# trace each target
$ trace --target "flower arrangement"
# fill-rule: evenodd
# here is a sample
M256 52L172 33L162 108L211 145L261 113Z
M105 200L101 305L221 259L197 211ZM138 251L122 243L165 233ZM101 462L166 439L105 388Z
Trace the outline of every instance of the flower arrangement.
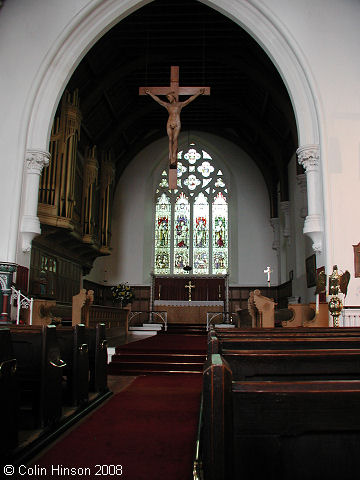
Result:
M115 302L120 302L121 306L122 307L123 307L130 303L134 300L134 294L127 282L125 282L112 287L111 288L114 303Z

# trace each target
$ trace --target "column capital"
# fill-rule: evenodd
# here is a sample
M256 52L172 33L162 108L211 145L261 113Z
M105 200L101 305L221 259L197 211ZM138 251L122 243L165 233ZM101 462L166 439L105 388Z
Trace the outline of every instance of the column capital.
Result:
M47 151L40 150L36 149L30 149L26 151L25 162L27 173L32 173L36 174L41 175L43 168L49 165L51 154Z
M304 167L305 171L313 170L317 170L319 166L320 162L320 147L316 143L311 145L307 145L299 147L296 151L298 159L298 163Z

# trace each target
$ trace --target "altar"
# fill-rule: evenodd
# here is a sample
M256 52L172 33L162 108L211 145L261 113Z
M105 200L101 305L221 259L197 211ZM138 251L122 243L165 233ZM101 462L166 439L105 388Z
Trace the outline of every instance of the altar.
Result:
M200 324L207 324L207 313L214 312L224 312L224 301L188 301L154 300L154 311L163 311L167 312L167 319L168 323Z
M152 310L167 312L167 319L168 323L200 324L207 324L207 314L214 312L219 313L228 311L228 275L201 276L181 275L163 276L153 275L151 291L151 300Z

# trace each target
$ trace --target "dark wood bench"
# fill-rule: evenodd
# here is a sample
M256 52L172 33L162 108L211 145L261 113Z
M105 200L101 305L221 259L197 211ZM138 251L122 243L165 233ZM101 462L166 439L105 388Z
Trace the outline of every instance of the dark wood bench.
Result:
M56 326L14 326L10 327L14 355L17 361L17 366L20 388L20 428L26 429L41 428L54 424L62 417L62 370L66 365L61 356L56 334Z
M360 349L327 349L284 350L223 350L221 355L228 364L230 366L234 380L245 380L249 381L274 380L280 381L285 380L300 380L304 379L335 380L360 378Z
M223 329L214 327L209 333L209 335L215 335L220 338L221 337L245 336L248 337L252 336L261 337L276 336L274 337L289 336L293 335L298 336L310 335L317 336L360 336L360 327L341 327L337 328L331 327L290 327L285 329L277 328L235 328Z
M14 353L11 340L11 336L9 328L0 328L0 426L0 457L4 456L18 445L18 399L19 393L17 373L17 364Z
M206 480L223 480L233 478L255 479L274 478L284 480L293 480L323 478L334 480L340 478L346 480L353 479L360 466L360 457L357 452L360 439L360 417L358 413L360 398L360 379L335 381L321 380L286 381L234 381L229 365L219 354L209 356L204 368L202 454Z
M358 411L360 396L360 380L346 381L260 382L235 382L232 386L232 395L234 446L234 474L241 473L246 478L256 478L261 479L270 472L272 477L286 480L296 480L314 478L324 478L328 480L343 479L353 479L360 466L360 459L357 453L360 442L360 418ZM256 452L261 452L262 462Z
M98 393L104 393L108 391L107 380L107 349L106 328L104 323L98 323L95 328L86 328L86 335L87 343L89 346L89 356L90 378L90 391Z
M351 336L339 335L333 334L327 334L323 335L319 334L308 334L278 335L274 334L265 336L261 335L257 336L253 335L249 336L243 335L219 335L213 334L208 336L208 353L222 353L222 351L231 349L238 350L242 349L247 350L278 350L282 349L286 350L295 349L311 349L332 348L353 349L360 348L360 336L355 335Z
M69 327L57 326L57 337L61 354L61 358L65 361L66 365L63 370L63 375L66 379L63 399L65 403L74 406L83 406L88 403L89 395L89 350L86 335L85 325L79 324L73 327Z

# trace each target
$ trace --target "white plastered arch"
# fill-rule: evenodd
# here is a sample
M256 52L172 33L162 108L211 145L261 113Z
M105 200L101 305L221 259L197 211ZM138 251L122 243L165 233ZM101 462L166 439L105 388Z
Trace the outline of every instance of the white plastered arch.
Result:
M65 87L71 75L83 57L102 35L130 13L150 2L150 0L90 0L72 19L65 27L49 50L40 67L32 89L25 118L26 140L25 150L47 150L54 112ZM315 82L309 76L310 69L306 66L306 61L291 34L273 13L260 0L200 0L204 3L228 17L245 29L262 47L272 60L283 79L292 102L297 123L299 142L299 146L320 145L319 113L317 107Z

